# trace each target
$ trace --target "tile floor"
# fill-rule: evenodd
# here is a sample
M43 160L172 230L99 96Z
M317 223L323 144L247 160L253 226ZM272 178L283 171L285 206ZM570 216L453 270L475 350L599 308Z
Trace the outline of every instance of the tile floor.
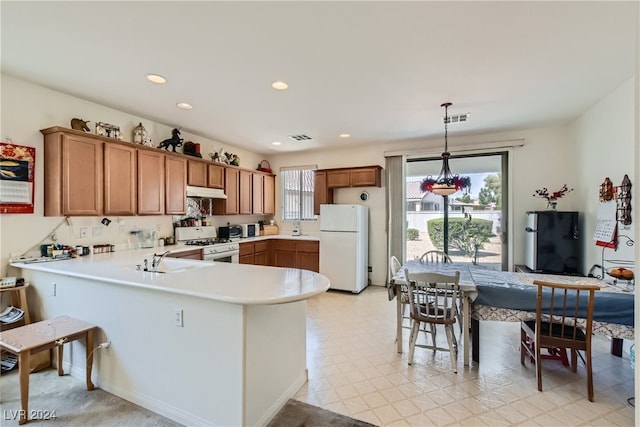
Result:
M388 300L386 288L369 287L359 295L336 291L330 291L308 301L308 360L309 380L296 395L296 399L381 426L485 426L634 426L634 408L626 402L634 393L634 374L628 359L612 356L609 352L610 341L606 337L596 336L593 343L594 385L595 401L590 403L586 396L586 375L582 365L575 375L558 361L543 361L543 392L537 391L534 366L528 363L522 367L519 356L519 322L482 322L480 363L464 369L461 351L458 356L458 374L451 372L448 353L416 348L413 366L407 364L408 344L403 354L397 354L395 344L395 303ZM408 329L404 330L404 341L408 343Z

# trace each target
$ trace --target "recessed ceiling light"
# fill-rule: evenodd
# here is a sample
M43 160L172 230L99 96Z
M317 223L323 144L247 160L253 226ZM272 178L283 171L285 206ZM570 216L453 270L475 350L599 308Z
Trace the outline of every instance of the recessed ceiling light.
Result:
M184 110L190 110L193 108L191 104L184 102L180 102L176 104L178 107Z
M280 141L273 141L272 144L273 145L277 146L282 144L281 143Z
M166 78L163 77L163 76L155 74L149 74L146 76L148 80L154 83L161 84L167 83L166 82Z
M351 135L347 133L343 133L339 135L341 139L342 138L349 138Z
M272 87L277 90L285 90L288 88L288 84L286 82L280 81L276 81L272 83Z

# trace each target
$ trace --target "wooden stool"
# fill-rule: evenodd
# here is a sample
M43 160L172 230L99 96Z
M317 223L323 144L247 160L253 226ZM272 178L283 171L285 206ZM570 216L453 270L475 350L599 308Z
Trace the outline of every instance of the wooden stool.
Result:
M12 301L12 305L21 309L24 311L24 317L23 317L25 325L30 323L30 316L27 301L26 288L30 286L29 282L19 286L2 288L0 290L0 294L5 293L11 293Z
M93 333L96 326L66 316L63 316L19 327L3 332L0 338L0 348L18 356L20 384L21 410L18 424L23 424L27 422L29 413L28 408L30 361L31 355L57 347L58 375L63 376L62 360L64 344L84 337L86 341L86 378L87 390L94 390L94 385L91 380L91 375L93 359Z

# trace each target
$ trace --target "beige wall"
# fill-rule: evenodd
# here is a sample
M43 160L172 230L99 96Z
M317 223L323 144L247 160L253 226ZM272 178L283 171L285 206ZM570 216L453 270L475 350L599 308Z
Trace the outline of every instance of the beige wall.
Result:
M620 184L625 174L629 176L636 191L631 201L637 200L637 187L635 180L635 168L634 153L638 146L634 143L635 121L637 117L635 106L635 80L631 79L604 98L583 114L570 127L572 142L575 148L573 161L578 165L576 180L580 183L575 192L579 203L577 207L583 214L583 227L587 239L584 268L586 272L594 264L602 264L603 249L596 246L592 238L596 223L599 204L598 197L599 186L608 176L616 186ZM621 244L618 251L604 250L604 259L622 259L630 261L634 259L634 248ZM620 224L618 232L635 240L634 224L627 226ZM632 211L633 222L638 221L638 211ZM628 242L621 238L621 243ZM631 204L638 206L637 202ZM609 267L614 266L608 263Z

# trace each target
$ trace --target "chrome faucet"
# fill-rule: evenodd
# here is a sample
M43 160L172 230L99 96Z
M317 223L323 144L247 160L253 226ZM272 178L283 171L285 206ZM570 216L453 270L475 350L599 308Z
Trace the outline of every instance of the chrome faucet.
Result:
M154 253L153 256L151 266L151 271L153 272L157 272L157 270L162 260L170 251L167 251L162 254L158 255Z

